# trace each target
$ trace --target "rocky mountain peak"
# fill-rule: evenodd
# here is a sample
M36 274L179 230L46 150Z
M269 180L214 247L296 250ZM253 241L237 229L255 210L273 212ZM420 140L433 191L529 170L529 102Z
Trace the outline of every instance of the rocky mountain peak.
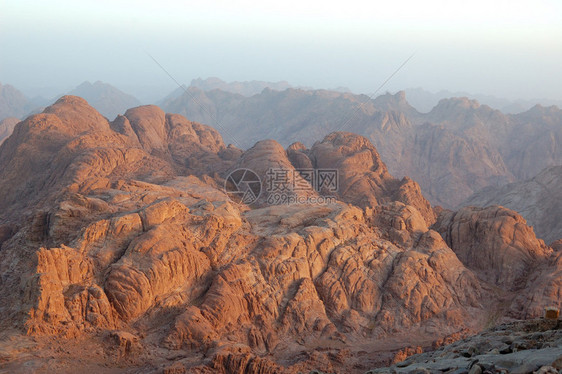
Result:
M398 91L397 93L393 94L387 92L386 94L376 97L373 101L374 106L378 109L382 111L392 111L406 114L410 116L414 119L419 115L418 111L408 103L405 91Z
M45 114L53 114L57 116L65 126L67 131L70 131L74 135L85 132L94 131L109 131L109 122L94 108L84 99L78 96L66 95L60 98L52 105L46 108L43 112Z
M437 106L432 110L437 112L442 111L455 110L478 109L480 106L479 101L465 97L456 97L454 98L443 99L439 101Z

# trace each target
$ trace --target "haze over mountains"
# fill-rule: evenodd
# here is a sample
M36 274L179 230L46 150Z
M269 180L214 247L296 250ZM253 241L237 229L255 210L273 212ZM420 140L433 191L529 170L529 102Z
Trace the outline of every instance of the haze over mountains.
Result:
M64 96L51 106L17 124L11 136L0 146L0 280L0 356L4 370L18 373L31 369L46 372L112 372L116 371L218 373L295 373L311 371L361 373L404 356L407 348L431 349L505 320L541 318L545 307L562 307L562 249L559 242L547 246L516 212L500 206L442 211L431 206L413 179L393 177L375 146L364 136L340 131L318 138L311 147L299 142L285 148L274 140L261 140L246 150L225 144L218 130L151 106L135 107L110 122L80 97ZM305 180L298 179L300 189L282 190L303 202L294 204L270 203L270 189L252 205L234 203L225 192L225 177L240 167L253 170L266 182L270 169L338 169L339 186L335 191L318 190ZM382 107L397 103L408 109L399 97L383 97L372 104ZM310 101L323 103L333 93L312 92ZM374 118L407 116L372 110ZM452 106L467 106L481 114L481 106L460 101ZM335 197L327 203L314 203L308 198ZM293 89L279 93L266 90L262 95L301 93ZM466 119L460 126L470 128L474 124Z
M278 0L250 1L119 1L0 1L0 374L562 374L562 36L562 0L460 1L433 0L365 1Z
M86 81L73 89L60 89L60 93L52 99L42 94L42 90L30 89L34 93L32 99L27 98L21 91L10 85L0 86L0 120L9 116L20 118L28 114L33 110L52 103L63 94L71 94L80 96L85 98L104 115L113 118L117 110L125 110L134 105L147 104L159 104L163 101L182 95L184 90L180 87L167 95L155 96L154 91L162 91L163 87L141 86L127 86L126 92L135 92L139 97L144 99L139 101L135 96L118 89L107 83L99 81L92 83ZM421 113L429 112L442 99L457 97L466 97L506 113L514 114L526 111L537 104L548 106L555 105L561 108L562 102L556 100L544 99L528 100L499 98L489 95L476 94L443 90L433 93L420 88L405 88L409 103ZM308 90L315 90L311 87L295 86L285 81L274 82L258 81L242 81L226 82L216 77L193 79L187 87L195 87L205 91L219 90L238 94L248 97L260 93L266 88L278 91L283 91L289 88ZM338 87L327 90L345 93L353 93L348 87Z
M465 200L464 205L473 205L480 206L501 205L517 211L526 218L529 224L533 226L538 236L549 242L562 238L562 165L545 168L536 176L527 180L509 184L499 187L491 187L485 188Z
M87 81L66 93L82 97L90 102L100 113L108 118L113 119L119 114L124 113L127 109L142 104L139 100L106 83L99 81L92 83ZM23 93L12 86L8 85L4 86L0 85L0 120L10 117L24 119L28 114L41 112L45 106L49 105L55 102L61 95L51 99L41 97L27 98Z
M296 141L309 145L332 131L344 130L367 136L375 145L392 173L397 176L409 176L420 183L422 190L432 203L451 208L458 205L475 192L487 186L498 186L517 180L531 178L544 168L562 163L562 113L559 108L536 106L524 113L509 115L465 98L444 99L427 114L420 113L408 103L404 91L395 95L385 94L371 101L367 96L321 90L310 91L290 89L281 92L265 89L262 93L249 97L217 90L206 92L190 87L190 92L162 103L164 110L182 114L194 120L212 124L223 133L227 140L243 148L253 145L258 139L273 138L286 146Z
M123 114L127 109L141 105L141 102L134 97L121 91L114 87L101 81L97 81L93 83L88 82L84 82L73 90L68 93L70 95L80 96L86 100L103 115L109 119L113 119L119 114Z
M275 82L254 81L246 82L227 82L215 77L204 79L199 78L191 80L190 87L195 87L205 91L209 91L217 89L238 94L249 97L262 92L266 88L278 91L282 91L293 87L287 81Z
M29 99L25 97L23 93L22 93L14 87L8 84L2 85L0 82L0 120L10 117L20 118L29 112L33 108L29 108Z
M13 117L9 117L0 121L0 144L7 138L11 135L16 124L21 121L17 118Z
M404 89L409 103L418 111L422 113L426 113L430 111L437 105L440 100L455 97L466 97L471 99L507 114L517 114L528 110L537 104L545 106L550 106L555 105L562 108L562 101L557 100L545 99L526 100L518 99L508 99L482 94L473 94L466 92L454 92L446 90L442 90L437 92L430 92L419 87L417 88L408 88ZM189 87L193 87L198 88L204 91L211 91L217 89L223 91L240 94L247 97L261 93L263 89L268 88L277 91L282 91L289 88L294 88L306 90L314 90L314 88L296 86L292 85L285 81L277 82L252 81L248 82L227 82L215 77L211 77L206 79L198 78L192 80L189 86L184 85L184 88ZM354 93L348 87L340 87L327 90L345 93ZM183 94L183 89L178 89L166 99L174 98Z
M562 115L558 107L544 107L537 105L525 112L517 114L507 114L465 98L444 98L428 113L421 113L409 103L407 93L387 94L371 99L364 95L355 95L348 92L286 88L289 83L245 82L227 83L217 78L193 80L188 93L178 88L159 104L167 111L185 115L189 119L211 124L219 130L227 141L245 150L259 140L269 138L277 140L285 147L296 141L309 146L332 131L345 130L366 136L377 148L392 174L398 177L408 176L419 183L424 194L433 203L452 209L464 203L470 196L484 188L501 187L509 183L532 178L545 168L562 164ZM130 107L140 105L136 99L102 82L84 83L72 91L84 98L110 120ZM14 107L9 113L21 114L30 104L21 93L9 86L4 87L4 108ZM2 136L6 137L14 124L10 120L2 124ZM535 226L539 221L525 209L519 211ZM553 238L541 227L537 227L538 235L548 241ZM272 90L270 86L284 91Z
M562 101L558 100L544 99L525 100L521 99L507 99L488 95L463 92L454 92L446 90L442 90L437 92L429 92L421 88L408 88L404 90L407 94L408 100L419 112L429 112L440 100L453 97L466 97L470 99L475 100L482 104L487 105L504 113L509 114L517 114L528 110L537 104L548 106L557 105L560 109L562 106Z

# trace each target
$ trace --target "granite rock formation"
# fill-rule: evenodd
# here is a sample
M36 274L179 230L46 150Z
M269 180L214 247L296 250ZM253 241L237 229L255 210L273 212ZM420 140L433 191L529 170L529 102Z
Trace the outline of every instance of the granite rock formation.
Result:
M420 372L429 373L455 372L453 371L472 373L495 372L524 373L559 373L562 368L562 333L560 321L535 320L508 323L488 329L480 334L462 340L448 346L439 348L435 351L414 355L390 367L375 369L365 374L402 373Z
M479 191L467 199L463 204L477 206L501 205L516 211L524 217L529 225L533 226L537 236L549 243L562 238L562 188L562 166L554 166L543 170L533 178L499 187L490 187Z
M13 373L33 370L51 372L136 370L140 372L247 373L296 373L314 369L358 373L414 352L440 339L480 330L503 313L514 318L534 317L542 306L560 303L560 247L547 247L515 212L500 208L441 213L439 219L413 180L392 178L373 145L366 138L348 133L332 133L309 149L296 144L286 150L275 141L262 141L246 151L225 145L217 130L149 105L132 109L110 122L80 98L66 95L53 105L17 124L12 135L0 147L0 316L0 365ZM338 169L341 179L335 202L249 205L232 202L223 188L227 174L240 167L251 168L263 178L271 166L297 170L303 167ZM482 263L469 254L476 248L492 260ZM325 194L309 186L309 197Z

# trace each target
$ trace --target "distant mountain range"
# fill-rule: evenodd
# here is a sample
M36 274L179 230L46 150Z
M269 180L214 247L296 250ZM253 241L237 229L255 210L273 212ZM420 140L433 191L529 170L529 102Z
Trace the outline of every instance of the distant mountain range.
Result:
M110 119L114 118L119 114L124 114L127 109L141 105L140 101L134 97L106 83L97 80L95 83L85 82L80 85L67 94L83 97L92 106L98 110L101 114Z
M514 114L523 112L528 110L538 103L544 106L548 106L555 105L562 108L562 100L539 99L529 100L518 99L512 100L503 98L499 98L491 95L475 94L464 92L456 92L444 90L434 93L425 90L421 88L410 88L405 90L409 103L421 112L429 112L440 100L453 97L466 97L470 99L476 100L480 103L509 114Z
M286 81L271 82L254 80L250 81L236 81L228 82L216 77L193 79L190 84L174 90L165 96L165 87L139 84L126 86L125 91L136 93L131 95L106 83L98 81L94 83L84 82L72 90L61 89L59 94L52 97L41 90L31 98L26 97L21 91L8 84L4 85L0 84L0 120L9 117L15 117L20 118L32 112L38 112L64 94L71 94L83 97L90 101L103 114L112 118L117 114L130 107L125 105L158 104L182 95L186 87L193 87L206 91L219 90L242 95L248 97L261 93L266 88L277 91L283 91L290 88L299 89L310 91L315 88L304 86L295 86ZM491 95L477 94L465 92L443 90L436 92L431 92L418 87L405 89L409 104L422 113L427 113L442 99L454 97L465 97L472 99L508 114L513 114L526 111L538 103L544 106L555 105L562 108L562 100L536 99L531 100L499 98ZM344 87L335 87L327 90L343 93L353 93L351 89ZM46 92L53 92L54 88L49 88Z
M129 108L141 105L140 101L134 97L116 88L109 84L98 81L92 84L86 81L65 94L70 94L79 96L85 99L103 115L110 119L115 118L118 114L122 114ZM55 102L62 94L50 99L46 99L41 97L29 98L25 96L22 92L10 85L0 85L0 120L10 117L23 119L29 114L42 112L43 108Z
M190 86L192 87L196 87L205 91L209 91L217 89L228 92L236 93L245 96L250 96L261 93L266 87L278 91L282 91L289 88L293 88L294 87L285 81L275 82L255 81L239 82L230 82L228 83L215 77L205 79L199 78L192 80Z
M368 96L336 91L289 88L287 82L272 83L255 81L227 83L217 78L193 80L190 88L178 88L158 104L167 111L184 115L190 119L211 125L221 132L226 141L246 150L260 139L273 138L286 147L295 141L308 145L334 131L348 131L366 136L377 148L392 174L397 177L409 176L420 183L422 190L431 202L447 208L456 207L482 188L502 186L506 184L531 178L544 168L562 164L562 113L558 107L545 107L537 105L520 114L507 114L467 98L443 98L428 113L422 113L409 102L409 92L420 102L420 96L435 100L441 93L431 97L421 90L386 94L370 100ZM103 115L110 119L132 107L141 105L135 98L105 83L99 82L85 82L70 92L84 98ZM29 100L11 86L2 86L3 115L20 118L31 111Z
M423 191L432 203L451 208L460 204L471 195L482 188L490 186L500 186L510 182L530 178L545 167L562 164L562 111L556 107L543 107L538 105L525 112L513 116L466 98L443 99L428 113L421 113L408 103L405 92L383 95L371 100L366 96L322 90L309 91L297 89L289 89L280 92L266 88L259 94L249 97L219 90L205 91L190 86L189 92L160 104L167 111L184 115L193 120L210 124L222 133L226 140L242 148L248 148L260 139L272 138L287 146L294 142L301 142L308 146L318 139L333 131L348 131L366 136L374 143L392 174L398 177L409 176L420 183Z
M8 84L4 85L0 84L0 120L10 117L20 118L27 114L32 108L30 108L30 101L22 92L18 90L14 87Z
M159 104L164 103L169 100L174 99L184 94L186 89L189 87L196 88L206 92L216 90L237 94L248 97L261 93L263 90L268 89L276 91L283 91L290 88L310 91L315 89L311 87L305 86L294 86L285 81L274 82L260 81L248 81L240 82L236 81L232 82L227 82L215 77L205 78L207 79L198 78L192 80L189 86L184 84L173 91L163 99L157 102ZM350 89L346 87L337 87L329 90L332 91L344 93L351 93Z
M443 90L436 92L432 92L419 88L408 88L404 90L408 99L409 104L422 113L426 113L436 106L440 100L455 97L466 97L473 100L477 100L479 103L501 111L508 114L514 114L523 112L528 110L537 104L548 106L555 105L562 108L562 100L540 99L527 100L519 99L509 99L482 94L476 94L467 92ZM299 86L295 86L285 81L275 82L260 81L232 82L227 82L215 77L211 77L206 79L198 78L192 80L189 86L198 88L204 91L210 91L218 89L224 91L238 94L249 97L260 93L266 88L277 91L281 91L291 88L296 88L306 90L315 90L311 87ZM345 93L353 93L352 90L346 87L339 87L327 90ZM184 90L176 90L175 97Z

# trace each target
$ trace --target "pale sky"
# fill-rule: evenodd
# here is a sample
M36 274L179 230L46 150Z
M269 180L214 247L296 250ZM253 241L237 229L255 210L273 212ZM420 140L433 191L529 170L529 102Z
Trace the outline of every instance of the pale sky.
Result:
M350 87L354 92L371 93L411 54L416 54L385 88L389 91L419 86L431 91L446 90L488 94L509 98L546 98L562 101L562 1L440 1L298 1L157 1L58 0L50 1L0 0L0 82L14 85L29 95L41 88L64 89L76 86L84 81L102 80L138 96L142 87L155 87L165 92L174 90L175 85L145 53L151 53L178 81L188 83L194 78L216 76L227 81L261 80L270 81L286 80L292 84L320 88Z

